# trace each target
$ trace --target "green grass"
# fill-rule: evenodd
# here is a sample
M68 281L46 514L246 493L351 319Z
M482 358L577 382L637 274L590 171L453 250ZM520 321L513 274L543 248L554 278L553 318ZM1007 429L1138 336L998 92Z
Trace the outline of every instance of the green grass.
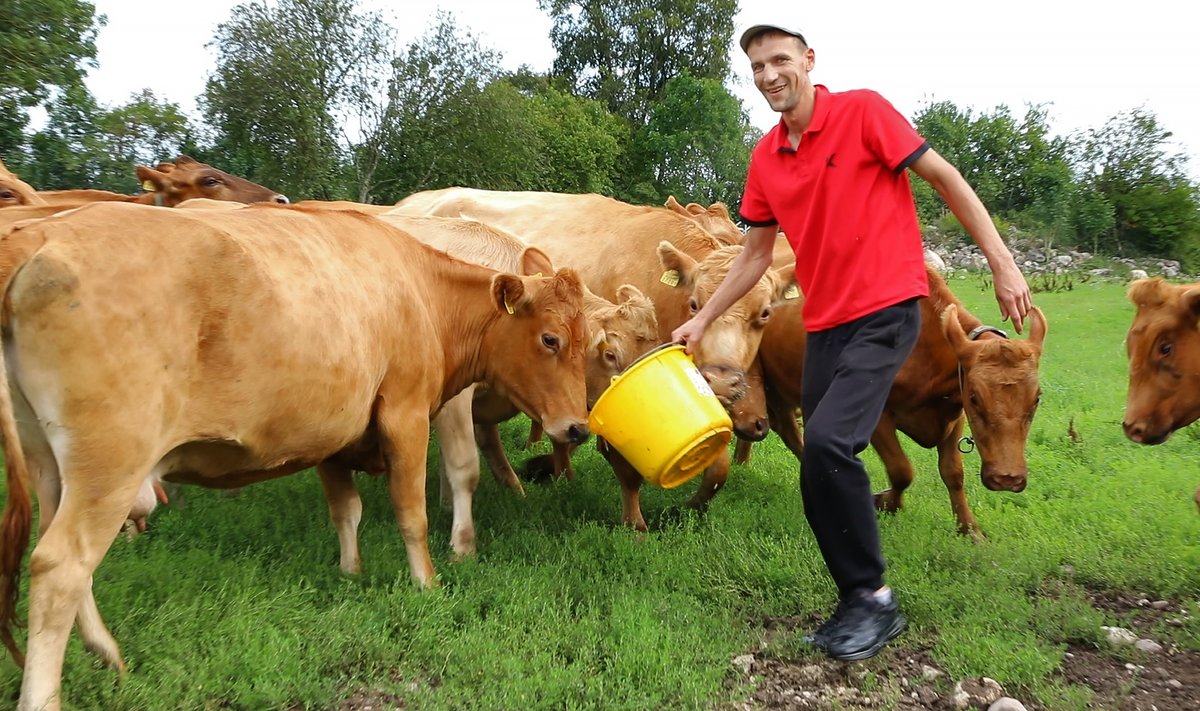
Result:
M756 447L752 464L737 468L705 517L678 511L692 489L644 489L643 508L653 530L641 536L619 526L619 487L590 445L577 460L578 481L528 487L526 500L501 489L485 474L476 502L479 558L451 563L448 544L449 514L437 506L436 477L430 477L431 547L443 586L423 593L410 583L405 554L381 480L360 476L365 508L360 535L366 572L358 580L338 574L336 540L313 472L247 488L239 498L188 488L185 505L159 509L146 536L116 542L94 578L98 603L131 668L123 681L99 665L73 635L63 676L66 709L326 709L358 691L421 709L495 708L578 709L709 708L747 694L729 660L762 645L764 617L818 618L832 608L833 590L801 511L796 462L774 436ZM1132 591L1196 606L1200 582L1200 523L1191 496L1200 479L1197 429L1180 433L1162 447L1140 447L1125 440L1120 428L1127 376L1122 338L1133 313L1119 285L1088 284L1065 293L1037 295L1051 325L1042 367L1043 403L1029 439L1030 486L1020 495L987 492L978 480L978 457L967 455L968 498L988 539L980 545L958 536L933 454L905 442L919 473L900 514L880 517L890 578L913 625L903 644L928 649L950 678L985 674L1056 709L1087 708L1089 692L1054 678L1067 643L1097 643L1100 625L1120 622L1088 605L1087 591ZM985 322L997 319L995 301L972 280L951 280L951 287ZM0 708L13 703L21 674L10 661L0 662ZM774 636L763 654L804 657L796 632ZM1200 650L1200 627L1162 629L1179 644ZM503 432L516 460L525 425L514 421ZM878 458L864 455L878 489L886 485ZM901 647L868 664L878 671ZM1066 436L1071 420L1082 441Z

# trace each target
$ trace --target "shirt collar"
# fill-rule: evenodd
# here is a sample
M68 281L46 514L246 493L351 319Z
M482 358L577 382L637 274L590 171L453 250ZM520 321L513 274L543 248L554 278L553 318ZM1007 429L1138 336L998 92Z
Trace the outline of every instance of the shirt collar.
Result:
M830 93L826 86L816 83L815 87L813 116L808 127L804 133L816 132L822 129L829 112L829 100ZM783 150L791 151L792 149L788 141L788 129L781 116L779 123L774 130L774 143L773 147L775 152Z

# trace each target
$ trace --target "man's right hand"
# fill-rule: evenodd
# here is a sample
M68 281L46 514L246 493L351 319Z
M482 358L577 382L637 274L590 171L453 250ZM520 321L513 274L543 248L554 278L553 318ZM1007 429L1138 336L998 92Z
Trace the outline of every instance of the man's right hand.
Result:
M695 316L674 330L671 335L671 342L684 344L687 354L692 355L692 344L697 343L701 340L708 324L700 316Z

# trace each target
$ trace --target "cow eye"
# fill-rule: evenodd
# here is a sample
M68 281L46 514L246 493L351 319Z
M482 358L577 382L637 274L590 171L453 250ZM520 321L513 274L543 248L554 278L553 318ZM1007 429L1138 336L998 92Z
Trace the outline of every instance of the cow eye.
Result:
M1173 346L1171 342L1165 341L1160 344L1159 349L1159 355L1162 357L1166 357L1170 356L1173 350Z
M2 190L4 191L0 191L0 199L11 199L15 198L15 194L11 191L7 190Z
M547 333L542 336L542 345L552 352L557 352L559 348L559 340L557 336Z
M606 350L604 353L604 357L607 362L612 365L616 365L619 359L617 355L614 351L610 350Z
M772 313L772 309L769 307L764 308L760 315L760 321L765 322L771 317Z
M698 303L694 297L693 298L689 298L688 307L691 313L695 314L699 309Z
M204 187L214 187L220 184L220 181L216 178L210 176L205 178L201 182Z

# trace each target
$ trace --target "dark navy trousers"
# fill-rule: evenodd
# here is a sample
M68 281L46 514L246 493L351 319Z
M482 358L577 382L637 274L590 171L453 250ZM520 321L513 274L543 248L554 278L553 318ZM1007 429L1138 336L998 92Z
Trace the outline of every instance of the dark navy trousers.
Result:
M872 491L867 471L858 455L867 447L887 400L893 380L913 348L920 330L921 315L918 299L910 299L833 328L808 334L802 380L802 411L804 419L804 454L801 464L801 490L805 513L829 571L843 600L859 587L874 590L883 586L884 564Z

